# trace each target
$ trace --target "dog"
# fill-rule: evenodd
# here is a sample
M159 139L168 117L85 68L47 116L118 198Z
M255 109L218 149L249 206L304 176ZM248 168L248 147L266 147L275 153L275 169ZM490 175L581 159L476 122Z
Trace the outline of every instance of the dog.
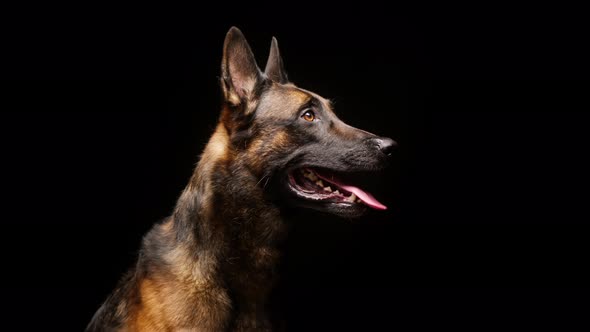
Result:
M369 193L352 184L353 174L381 170L387 165L396 142L347 125L335 116L330 101L315 93L297 87L288 80L276 39L272 39L270 53L264 72L259 69L249 45L239 29L232 27L225 37L220 79L223 101L219 122L204 150L189 182L179 198L171 216L154 226L143 239L136 264L122 279L93 317L85 331L273 331L267 309L268 299L276 277L275 272L280 256L278 246L286 235L290 208L297 207L309 208L347 218L359 217L369 209L386 210L385 206Z

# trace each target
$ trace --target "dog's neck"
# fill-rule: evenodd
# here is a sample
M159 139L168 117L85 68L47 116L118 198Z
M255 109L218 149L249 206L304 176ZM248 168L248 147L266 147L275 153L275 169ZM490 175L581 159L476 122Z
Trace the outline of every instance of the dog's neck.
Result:
M208 143L189 183L179 199L173 215L176 240L193 253L195 269L199 274L208 278L223 276L227 284L237 296L251 302L253 297L265 297L270 289L273 277L272 273L279 257L276 245L285 233L285 227L278 208L265 199L260 180L238 161L237 155L229 143L230 137L224 124L220 123Z

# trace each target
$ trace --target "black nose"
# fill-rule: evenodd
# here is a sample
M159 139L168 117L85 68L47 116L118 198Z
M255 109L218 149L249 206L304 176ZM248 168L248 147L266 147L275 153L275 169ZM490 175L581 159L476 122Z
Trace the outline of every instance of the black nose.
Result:
M391 156L392 152L397 146L397 142L392 139L388 138L376 138L374 140L377 145L378 149L383 153L388 156Z

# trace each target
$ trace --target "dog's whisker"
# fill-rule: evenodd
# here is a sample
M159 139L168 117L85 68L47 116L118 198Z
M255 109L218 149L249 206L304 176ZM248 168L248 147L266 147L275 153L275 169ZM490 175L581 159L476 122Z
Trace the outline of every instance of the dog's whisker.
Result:
M258 186L262 181L265 177L269 177L267 175L263 175L259 181L257 182L255 186Z
M270 176L267 176L267 179L264 185L263 184L263 188L267 188L266 187L270 179Z

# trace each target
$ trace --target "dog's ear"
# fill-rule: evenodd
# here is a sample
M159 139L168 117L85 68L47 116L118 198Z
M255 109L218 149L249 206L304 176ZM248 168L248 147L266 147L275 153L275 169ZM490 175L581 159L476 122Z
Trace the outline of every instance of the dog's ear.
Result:
M271 46L268 60L265 69L265 73L267 77L276 82L283 84L287 83L288 81L287 75L283 65L283 61L281 56L279 50L277 39L273 37L271 42Z
M239 105L253 98L257 85L261 83L263 79L262 74L257 64L254 56L249 45L241 31L237 27L232 27L227 33L224 44L221 74L221 82L224 95L226 101L235 106Z

